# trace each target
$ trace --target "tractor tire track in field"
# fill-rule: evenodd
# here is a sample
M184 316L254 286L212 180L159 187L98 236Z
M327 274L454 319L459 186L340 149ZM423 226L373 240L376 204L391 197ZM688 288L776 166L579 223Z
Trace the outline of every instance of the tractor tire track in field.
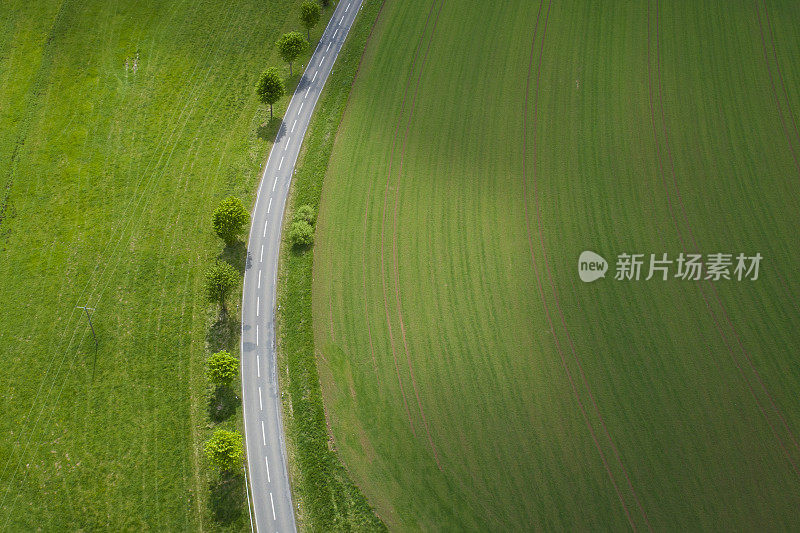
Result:
M416 437L416 431L411 417L399 367L393 336L388 300L386 279L385 250L384 243L386 215L391 178L391 170L396 142L400 129L409 87L411 82L418 57L436 1L434 0L431 4L425 23L415 50L409 74L407 78L395 133L393 137L390 151L382 214L380 238L380 248L381 278L385 315L394 364L402 398L412 434Z
M800 179L800 161L789 131L786 123L786 119L784 115L782 103L776 87L775 78L770 63L765 35L759 7L758 0L754 3L764 62L768 74L771 91L781 124L781 128L792 156L798 175L798 179ZM774 35L772 31L766 4L763 5L765 14L766 24L770 32L770 38L775 67L780 83L785 101L786 112L793 126L795 135L795 143L800 139L800 134L793 113L789 104L789 99L778 59L774 41Z
M538 101L543 53L550 7L550 2L548 2L548 12L543 31L535 84L533 119L531 127L534 132L531 143L531 153L532 161L531 170L533 195L540 243L543 258L556 309L560 318L560 322L568 340L571 352L579 371L581 380L586 388L587 393L602 428L610 445L628 486L648 528L652 530L647 514L643 507L635 490L627 470L622 461L620 454L602 415L598 404L579 358L563 312L547 254L540 207L536 174L536 132L538 109ZM579 300L577 305L581 308ZM527 195L524 200L527 202Z
M21 150L27 142L33 116L38 108L34 103L40 100L42 95L42 85L52 69L54 64L52 43L54 38L59 32L67 0L62 0L48 32L48 36L42 48L41 61L30 86L25 95L26 101L24 107L25 111L20 123L9 161L8 170L5 179L5 184L0 192L0 228L2 228L3 221L8 215L8 207L11 200L11 193Z
M522 155L522 178L525 219L530 254L538 291L549 327L565 373L593 442L599 454L605 470L613 486L628 522L635 532L637 527L603 450L586 408L566 359L557 334L544 291L542 277L536 262L528 203L527 166L527 121L531 80L538 30L541 20L542 0L540 4L531 44L523 110L522 133L523 146ZM549 1L543 23L536 82L536 93L538 98L538 91L544 45L549 18L551 3ZM647 516L640 504L626 471L617 453L618 460L648 528L651 529ZM537 106L535 101L533 115L533 133L532 148L534 160L532 165L533 185L535 192L535 133ZM604 422L601 423L616 454L616 449ZM595 409L598 417L602 422L602 417L595 401ZM585 387L590 390L584 376L582 375ZM544 251L544 243L542 239L542 248ZM541 223L539 225L541 237Z
M370 353L378 389L382 394L383 390L377 365L369 315L369 302L367 290L366 263L367 230L368 224L369 204L372 191L372 181L370 181L365 198L365 208L363 220L362 254L362 283L364 303L364 313L368 334Z
M367 227L369 204L372 192L372 181L370 181L365 198L365 207L363 227L362 250L362 279L364 302L365 321L367 326L370 351L373 367L375 373L378 390L383 394L383 388L378 370L368 311L369 300L367 296L366 261ZM353 80L353 85L357 78L363 61L364 53L368 46L374 31L375 26L379 18L385 4L386 0L383 0L378 10L375 20L365 41L364 50L360 56Z
M797 170L800 179L800 166L797 153L794 148L792 139L785 125L780 99L777 93L769 61L767 47L758 4L758 0L755 1L755 7L765 64L769 75L771 89L775 103L781 122L782 129ZM800 132L795 115L790 105L790 100L781 68L776 49L774 32L772 28L772 24L766 2L762 0L762 4L766 25L769 31L769 38L776 70L782 91L783 98L788 115L794 130L794 142L800 146ZM784 291L789 298L796 311L800 312L796 297L782 274L776 268L776 273Z
M416 100L424 68L436 30L440 12L446 0L442 0L439 5L431 32L421 64L412 99L408 118L402 142L398 175L395 191L395 199L393 211L392 243L395 292L398 319L405 353L413 388L428 442L434 454L435 461L440 471L442 468L437 450L431 436L428 424L421 401L408 347L406 332L402 311L402 303L400 295L400 287L398 257L398 238L397 221L400 193L400 187L407 139L416 105Z
M695 249L699 251L700 247L693 231L677 180L671 148L669 142L669 136L663 102L663 86L660 75L661 69L658 18L658 0L655 1L655 9L656 69L656 76L658 84L660 113L662 124L662 129L673 185L689 236ZM782 412L774 401L753 362L727 312L726 308L713 283L708 282L709 286L726 322L731 330L740 349L761 387L784 426L795 447L800 450L797 439L789 427ZM705 293L700 285L701 291L705 297ZM711 305L707 306L711 311Z
M688 253L689 249L674 208L660 147L656 122L656 111L654 99L654 87L658 89L658 96L666 156L671 169L674 192L683 215L685 227L695 251L700 249L692 231L686 208L683 202L674 167L674 161L671 151L665 113L663 103L663 86L661 79L659 29L659 6L657 0L654 3L655 15L654 20L655 32L651 28L650 2L648 5L648 41L647 45L649 104L659 172L666 196L668 209L684 252ZM717 331L726 347L731 358L783 452L796 474L800 477L800 469L790 453L758 396L750 378L748 378L739 359L735 353L730 340L726 335L719 318L713 309L712 303L701 282L698 287ZM789 427L785 417L768 390L735 328L718 293L711 282L707 282L711 287L711 292L752 372L775 413L783 425L789 440L799 449L797 440ZM651 53L653 37L655 39L656 71L656 86L653 81Z

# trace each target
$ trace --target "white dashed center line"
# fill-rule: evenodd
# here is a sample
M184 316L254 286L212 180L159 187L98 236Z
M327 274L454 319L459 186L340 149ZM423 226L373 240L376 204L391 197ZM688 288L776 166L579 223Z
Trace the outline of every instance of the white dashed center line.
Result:
M335 62L337 56L341 48L342 43L337 42L338 33L344 26L344 20L349 12L352 2L351 0L344 0L347 2L346 7L343 11L339 11L342 15L338 24L331 20L337 26L334 26L335 31L332 35L326 32L319 44L323 44L325 40L328 40L324 49L319 45L315 52L317 54L321 48L323 52L310 82L308 82L308 86L304 94L304 99L301 99L293 123L289 132L282 132L287 133L283 148L284 154L280 157L279 162L274 179L272 187L272 192L276 192L278 177L277 173L281 171L284 161L286 153L291 144L291 135L295 132L297 124L304 108L304 100L308 98L311 88L314 87L322 66L325 62L333 44L337 44L337 48L332 55L331 63ZM272 528L278 528L276 508L275 509L273 492L271 490L271 475L268 457L266 454L267 450L265 421L263 418L264 413L263 400L263 385L259 385L261 376L260 351L260 318L255 321L255 343L257 347L256 351L256 358L257 376L260 380L256 382L258 388L259 408L261 415L256 415L256 417L261 417L260 424L262 436L262 445L265 449L263 451L268 484L265 488L269 491L270 504L273 520L275 524ZM257 282L259 293L256 294L256 317L260 317L260 295L262 287L262 280L263 268L259 267ZM288 168L289 177L284 183L284 189L288 190L291 180L293 172L296 172L293 165L296 165L296 155L294 162L289 164L293 168ZM263 264L264 258L264 243L261 244L259 262ZM268 216L271 212L271 206L273 202L273 197L270 197L266 211ZM268 224L268 220L265 219L263 230L263 237L266 238ZM266 306L265 313L266 311L265 319L270 316L273 310ZM260 207L259 199L262 187L259 185L256 203ZM268 344L274 345L275 341L268 338ZM276 276L277 272L274 272L273 284L276 282ZM325 82L325 76L321 76L321 84ZM312 105L307 112L312 113L314 105ZM267 366L267 371L272 372L269 365L269 360ZM343 37L348 34L346 28L343 32ZM268 293L264 293L266 298L271 298ZM282 479L278 479L275 483L282 483ZM276 490L281 491L282 487L276 487ZM315 99L319 97L319 93L317 91ZM268 171L266 167L262 170L266 173ZM270 396L267 402L273 401ZM303 135L299 134L302 142ZM309 61L309 68L311 68L311 61ZM282 460L279 453L278 460ZM274 306L275 302L273 298L272 305ZM248 355L247 360L252 361ZM273 260L274 256L267 259ZM357 12L359 8L354 8ZM280 232L279 225L277 231ZM276 449L277 453L281 449ZM272 444L269 449L272 450ZM282 507L282 513L285 512ZM282 519L285 516L282 514ZM281 495L285 494L281 492ZM269 330L268 335L269 338Z

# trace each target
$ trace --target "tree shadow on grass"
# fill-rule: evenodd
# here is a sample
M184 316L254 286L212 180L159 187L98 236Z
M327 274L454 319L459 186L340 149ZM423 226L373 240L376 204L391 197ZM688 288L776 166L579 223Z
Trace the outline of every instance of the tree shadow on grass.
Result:
M216 423L222 422L234 414L242 401L231 386L217 386L209 398L208 411L209 418Z
M242 471L234 474L230 473L222 473L219 478L211 482L210 489L210 504L212 512L216 521L224 525L229 525L243 517L246 498L244 484L244 476Z
M294 92L306 89L309 84L310 86L310 80L305 76L303 76L304 68L306 64L299 61L294 67L293 73L291 76L287 76L285 80L286 92L287 95L291 96Z
M298 256L303 256L308 252L313 250L313 243L304 245L298 244L292 244L290 250L293 255Z
M240 275L243 275L246 267L247 251L245 243L242 241L237 241L235 244L225 247L219 255L218 259L229 263L238 271Z
M267 123L259 125L256 132L258 139L265 141L279 140L285 133L286 128L285 127L282 118L274 115Z
M241 325L241 321L227 313L220 313L219 317L210 327L206 336L206 340L211 352L215 353L221 350L227 350L233 353L237 353L237 350Z

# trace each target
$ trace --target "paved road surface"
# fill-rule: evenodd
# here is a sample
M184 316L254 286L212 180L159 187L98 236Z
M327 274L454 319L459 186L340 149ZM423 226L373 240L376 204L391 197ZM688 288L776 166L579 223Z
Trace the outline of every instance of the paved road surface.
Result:
M276 277L284 206L295 164L312 112L339 51L361 5L361 0L340 0L291 100L264 170L252 216L252 224L249 237L242 306L242 337L241 341L243 404L247 457L256 531L263 533L276 531L287 532L296 530L288 473L275 355L275 333Z

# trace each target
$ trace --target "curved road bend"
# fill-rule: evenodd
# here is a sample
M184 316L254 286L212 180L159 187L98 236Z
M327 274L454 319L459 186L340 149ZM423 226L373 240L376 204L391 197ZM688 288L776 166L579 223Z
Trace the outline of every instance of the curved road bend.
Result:
M296 530L288 473L275 354L275 330L276 278L284 207L296 160L315 105L342 45L363 0L340 0L310 60L287 109L264 170L252 216L244 278L242 309L241 362L246 448L251 492L255 517L255 527L258 532L292 532Z

